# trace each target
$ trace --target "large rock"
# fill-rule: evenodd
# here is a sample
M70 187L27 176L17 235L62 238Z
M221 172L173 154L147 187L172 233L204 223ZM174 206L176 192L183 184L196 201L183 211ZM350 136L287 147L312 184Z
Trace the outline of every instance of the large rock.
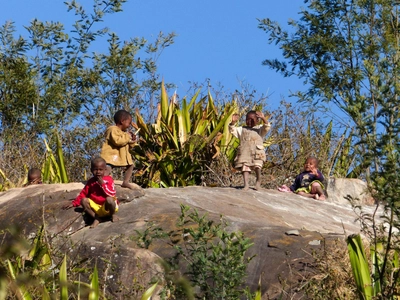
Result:
M331 202L347 205L349 203L348 196L349 196L359 204L374 205L375 201L368 190L367 183L359 179L338 178L330 177L328 180L327 187L328 201Z
M107 283L108 291L115 299L124 297L115 290L118 282L130 283L139 273L132 267L138 265L137 257L141 257L140 261L149 273L149 277L143 278L144 282L154 275L160 275L160 268L156 266L157 257L167 257L172 255L172 248L164 242L155 242L150 246L151 254L144 250L138 250L135 242L130 238L135 234L135 230L144 231L149 222L153 222L167 231L176 229L176 221L180 214L180 204L185 204L197 209L202 214L207 213L210 219L218 220L221 214L228 220L230 230L240 230L255 243L249 250L247 255L256 255L249 265L247 283L254 292L261 273L264 298L272 299L280 294L282 288L278 278L289 278L295 268L299 270L312 259L310 253L319 249L324 242L332 238L345 240L343 235L360 232L360 226L354 221L356 217L349 204L324 202L302 197L291 193L281 193L274 190L248 191L232 188L217 188L195 187L139 190L134 191L118 188L117 193L125 198L118 213L120 221L116 223L105 222L93 229L86 226L79 209L64 211L61 206L76 196L84 185L73 183L72 184L44 185L13 189L0 194L0 230L11 224L20 224L27 234L36 232L38 226L45 221L48 232L55 235L68 234L73 241L84 245L82 254L91 257L98 257L118 267L113 269L102 267L108 271L102 278Z

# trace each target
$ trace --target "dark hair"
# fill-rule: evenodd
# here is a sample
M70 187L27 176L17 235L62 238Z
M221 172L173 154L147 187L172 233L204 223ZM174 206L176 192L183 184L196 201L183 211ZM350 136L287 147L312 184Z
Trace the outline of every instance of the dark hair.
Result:
M131 117L131 115L128 111L124 110L119 110L114 114L114 118L115 124L119 124L120 122L125 120Z
M96 165L99 163L103 163L106 164L106 162L103 158L99 157L96 157L92 159L91 162L91 169Z
M257 115L257 112L254 110L249 111L246 115L247 118L249 115Z
M28 178L33 176L37 175L41 176L41 170L37 168L31 168L28 172Z

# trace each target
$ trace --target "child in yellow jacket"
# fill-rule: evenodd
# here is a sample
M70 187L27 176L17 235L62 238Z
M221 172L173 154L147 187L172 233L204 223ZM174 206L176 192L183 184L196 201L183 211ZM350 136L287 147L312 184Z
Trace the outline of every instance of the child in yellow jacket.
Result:
M102 147L101 154L100 156L106 161L109 172L115 167L121 167L126 169L121 187L124 187L134 189L134 186L129 182L132 175L134 166L132 156L129 151L136 142L136 136L127 130L131 126L132 120L132 116L127 110L120 110L115 113L114 117L115 125L108 127L105 134L106 139Z

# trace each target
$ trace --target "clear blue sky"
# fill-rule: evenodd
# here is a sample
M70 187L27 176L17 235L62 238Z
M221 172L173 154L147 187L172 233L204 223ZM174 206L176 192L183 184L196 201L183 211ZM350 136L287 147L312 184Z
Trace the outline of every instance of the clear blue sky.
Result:
M269 103L274 107L284 96L286 100L290 90L295 91L303 88L301 82L294 78L285 78L260 64L264 59L280 57L280 51L276 46L267 44L267 36L262 30L257 28L258 19L269 17L286 26L289 19L297 19L300 8L305 5L302 0L253 0L249 1L237 0L205 0L199 1L169 0L128 0L123 7L123 12L106 16L104 24L124 41L134 37L143 37L151 41L161 32L168 33L174 31L177 35L173 45L165 50L158 61L159 72L167 82L175 83L181 96L186 94L190 81L203 83L207 77L213 85L221 83L228 92L241 89L240 81L244 81L260 93L270 94ZM1 4L0 19L1 26L8 20L14 21L19 33L26 37L28 32L23 29L32 19L37 18L42 21L59 21L67 25L76 19L72 11L68 13L63 0L3 0ZM90 12L93 1L88 0L78 1ZM105 49L91 49L98 52L105 52Z

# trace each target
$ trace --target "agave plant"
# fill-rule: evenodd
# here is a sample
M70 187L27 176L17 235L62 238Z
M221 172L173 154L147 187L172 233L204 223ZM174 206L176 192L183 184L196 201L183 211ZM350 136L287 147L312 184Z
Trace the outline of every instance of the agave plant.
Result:
M138 111L136 111L137 124L135 125L141 132L140 143L133 150L133 154L141 166L136 174L143 185L153 187L164 187L194 185L199 183L206 164L214 157L222 152L230 156L235 146L232 146L227 124L236 109L235 103L228 104L219 111L210 93L198 101L199 91L188 102L185 97L180 104L177 104L175 95L169 99L163 82L161 92L161 100L156 122L150 125L146 124Z
M57 146L56 151L56 155L54 155L45 138L44 141L46 147L46 151L45 158L42 169L42 178L43 182L50 183L68 183L68 177L67 175L62 148L62 144L60 138L58 134L56 134L56 140Z

